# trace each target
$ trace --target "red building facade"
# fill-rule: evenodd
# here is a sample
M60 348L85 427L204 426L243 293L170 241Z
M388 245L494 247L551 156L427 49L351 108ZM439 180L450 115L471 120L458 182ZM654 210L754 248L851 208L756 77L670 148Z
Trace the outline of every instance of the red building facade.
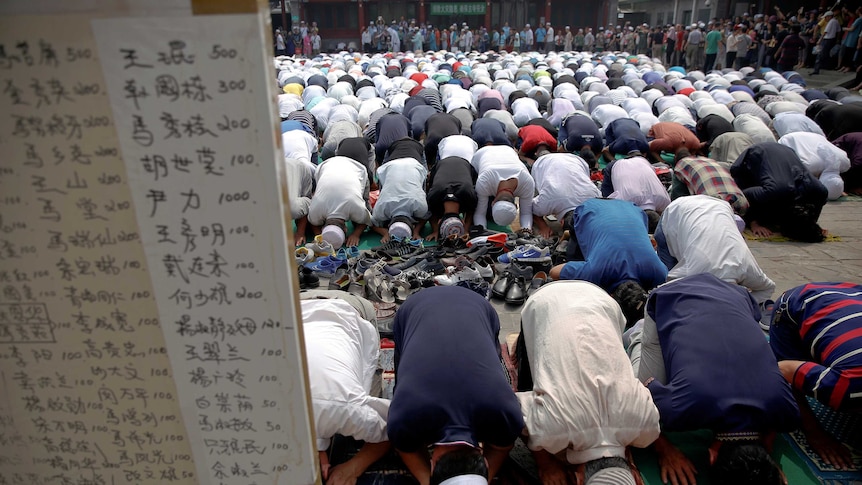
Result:
M455 0L444 1L414 0L393 1L381 0L307 0L299 4L299 18L309 23L317 22L323 39L337 39L358 42L362 28L382 17L387 24L404 19L408 22L415 19L419 24L444 27L465 22L472 28L484 26L489 29L497 28L507 22L513 28L520 28L529 23L534 30L541 22L551 22L555 29L568 25L575 29L588 26L596 27L607 23L607 0L598 0L594 2L574 2L570 0Z

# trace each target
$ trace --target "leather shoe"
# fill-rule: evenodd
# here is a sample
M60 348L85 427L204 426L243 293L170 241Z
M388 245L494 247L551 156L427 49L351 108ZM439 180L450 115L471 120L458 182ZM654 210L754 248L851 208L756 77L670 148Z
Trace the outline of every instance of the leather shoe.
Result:
M527 287L525 278L522 276L516 276L507 290L505 297L505 302L508 304L517 305L521 305L526 301L527 295Z
M509 288L515 276L508 270L500 275L497 280L492 287L492 297L500 299L505 299Z
M300 285L300 289L311 289L319 287L320 283L319 278L310 268L304 266L299 268L298 273L298 277Z

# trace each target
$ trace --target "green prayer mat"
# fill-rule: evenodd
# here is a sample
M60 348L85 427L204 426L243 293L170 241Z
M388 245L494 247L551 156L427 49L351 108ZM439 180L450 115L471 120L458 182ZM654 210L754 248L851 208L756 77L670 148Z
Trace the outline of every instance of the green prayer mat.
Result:
M699 472L696 479L698 485L709 485L709 479L708 448L711 444L713 433L707 430L682 433L666 433L669 438L692 462ZM772 455L779 464L786 476L790 485L804 485L820 483L786 441L780 438L776 438ZM642 475L645 485L663 485L661 479L657 456L652 449L633 449L633 456L636 464Z

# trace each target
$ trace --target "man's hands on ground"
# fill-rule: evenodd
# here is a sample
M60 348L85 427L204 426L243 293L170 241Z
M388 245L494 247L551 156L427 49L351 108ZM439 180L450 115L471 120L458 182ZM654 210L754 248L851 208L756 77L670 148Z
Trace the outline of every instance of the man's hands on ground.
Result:
M356 472L348 461L332 468L326 481L326 485L355 485L358 478L361 473Z
M752 221L750 226L752 232L755 236L762 237L770 237L774 234L772 231L756 222L757 221Z
M688 458L680 451L674 447L671 451L664 453L659 456L659 462L662 482L666 484L670 483L673 485L693 485L696 483L695 476L697 472L694 466Z
M346 244L348 247L353 246L358 246L360 242L360 236L351 234L346 240ZM387 240L388 242L388 238L387 236Z
M817 429L806 430L805 435L807 440L816 453L828 464L839 469L848 469L853 465L851 453L847 447L818 427Z
M689 459L662 434L653 445L658 455L661 479L665 484L670 483L673 485L696 485L695 477L697 470Z

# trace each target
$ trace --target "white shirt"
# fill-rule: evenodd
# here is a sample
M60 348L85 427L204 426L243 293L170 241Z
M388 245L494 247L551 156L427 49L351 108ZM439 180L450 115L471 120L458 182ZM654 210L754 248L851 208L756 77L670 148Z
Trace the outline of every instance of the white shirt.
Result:
M754 143L775 142L776 139L773 133L765 123L759 118L753 115L747 114L742 114L735 117L732 123L735 131L747 134L753 139Z
M497 195L497 189L500 182L506 180L514 178L518 180L517 187L514 191L514 196L519 198L520 214L520 224L522 228L532 228L532 209L535 184L533 179L513 148L506 146L486 146L478 150L471 160L471 163L476 170L478 175L476 186L478 201L473 220L475 224L487 227L487 211L489 200Z
M335 156L321 163L318 167L316 175L317 186L310 205L308 217L311 224L319 226L324 224L327 218L339 218L359 224L370 224L371 218L365 198L366 190L369 184L367 171L365 167L356 161L344 156Z
M842 173L850 168L850 161L846 152L834 145L823 135L805 132L797 132L782 136L777 142L794 150L811 174L819 178L824 172Z
M596 185L590 179L590 173L588 165L581 157L566 153L551 153L539 157L533 165L531 173L534 179L537 192L533 202L533 214L539 216L555 215L559 218L583 203L586 199L602 197Z
M611 104L603 104L594 108L591 113L592 118L601 126L602 130L615 120L629 117L625 110L622 107Z
M772 297L776 284L765 275L752 254L736 225L731 207L726 201L706 195L696 195L675 199L665 210L660 221L661 229L664 234L669 252L679 262L668 272L668 280L675 279L702 273L709 273L724 281L746 287L752 292L752 296L760 303Z
M803 114L792 112L785 112L776 115L772 122L772 127L780 138L788 134L798 132L805 132L814 133L820 135L825 135L819 125L810 118Z
M824 39L832 39L836 38L837 34L840 30L840 25L837 19L833 16L828 22L824 30Z
M441 160L448 157L460 157L467 161L471 161L479 147L473 139L464 135L450 135L441 140L438 146L438 155Z
M648 389L635 378L630 361L622 345L622 332L626 323L620 308L603 289L585 281L560 281L547 284L529 298L522 312L522 327L533 378L533 391L517 393L529 437L526 443L531 450L545 450L553 454L566 450L567 461L574 465L604 457L625 457L625 446L647 447L660 435L659 414Z
M318 451L328 450L333 435L338 434L373 443L387 441L386 419L388 415L389 400L370 396L372 381L377 367L379 351L379 339L376 328L368 321L362 318L347 301L336 299L311 299L301 301L303 329Z
M642 209L647 210L663 211L671 201L667 191L656 174L650 163L644 157L632 157L615 161L611 173L614 191L608 198L630 201Z
M427 171L418 160L411 158L400 158L386 162L377 169L377 176L380 188L379 197L373 209L372 216L372 223L378 227L384 227L393 217L401 215L411 217L415 219L425 218L428 208L424 186L427 176Z
M283 193L288 195L288 204L292 219L298 219L308 215L314 184L314 179L316 172L317 166L309 162L291 158L284 158L284 169L280 175L280 180Z
M316 138L307 132L300 130L292 130L282 134L282 141L285 158L293 158L315 164L318 146Z
M660 114L658 118L660 122L673 122L688 126L695 126L696 124L690 112L687 108L676 106L674 106L667 109Z
M663 97L656 99L653 104L659 114L673 107L678 107L686 109L685 104L674 96L663 96Z
M513 119L516 126L521 127L525 126L530 120L543 117L539 111L537 101L531 98L524 97L517 99L512 103L511 107L513 114Z

